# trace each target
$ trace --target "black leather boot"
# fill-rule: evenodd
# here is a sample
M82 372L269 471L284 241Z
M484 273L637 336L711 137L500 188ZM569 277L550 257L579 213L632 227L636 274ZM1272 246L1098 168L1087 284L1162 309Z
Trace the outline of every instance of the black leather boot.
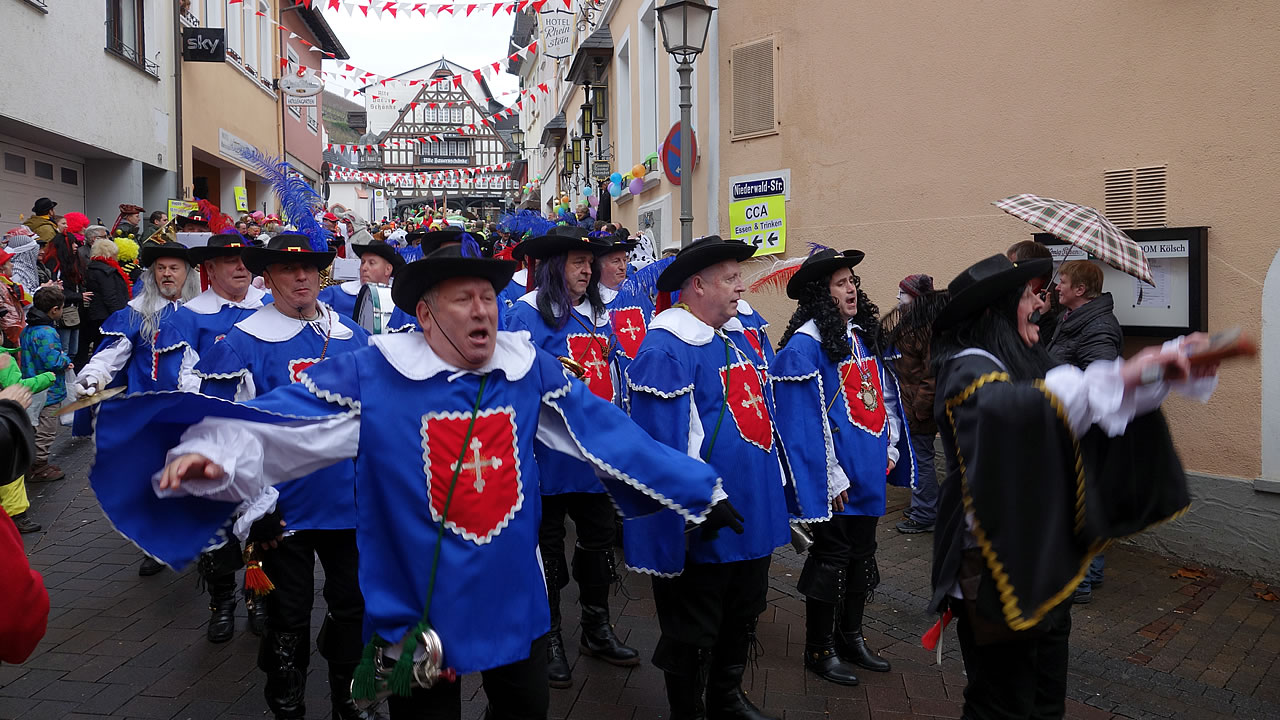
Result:
M849 686L857 685L859 681L851 666L842 661L835 648L834 621L836 606L831 603L809 597L806 601L806 633L804 666L823 679L833 683Z
M572 676L561 634L561 612L560 608L561 590L568 582L567 573L559 561L553 560L549 561L544 558L544 563L547 585L550 614L550 629L547 635L547 661L548 681L549 687L562 689L572 687Z
M202 581L210 596L210 606L211 616L207 629L207 639L213 643L221 643L230 640L234 632L234 619L237 586L235 573L243 564L239 543L233 538L221 546L201 554L198 564L198 571Z
M862 629L863 615L868 592L849 593L846 598L840 613L838 633L836 639L836 649L840 657L861 667L876 672L888 672L891 668L890 663L871 650L866 644Z
M278 632L268 629L261 642L259 653L259 667L267 674L264 686L264 696L269 707L277 720L300 720L306 717L305 702L305 682L309 658L309 644L305 633Z
M587 550L579 546L575 551L573 563L574 575L579 584L581 612L581 623L580 649L582 653L592 657L597 657L611 664L619 666L637 666L640 661L639 652L623 644L617 637L611 624L608 603L609 587L614 578L614 557L611 549L599 550Z
M355 669L359 663L363 647L362 641L361 622L351 621L345 622L336 620L333 615L327 614L317 637L317 647L327 663L331 702L331 720L367 720L374 716L359 709L351 698L351 685Z
M704 697L710 660L710 651L660 638L653 656L653 664L664 673L665 687L669 705L671 720L706 720Z
M245 601L245 606L249 620L249 629L254 635L261 636L265 629L267 618L265 598L256 596L251 590L244 589L243 593Z
M722 633L712 654L707 684L707 720L780 720L773 716L766 714L754 705L741 689L741 682L746 669L749 651L754 635L756 621L752 619L736 628L728 626L722 629Z
M211 617L207 626L207 639L212 643L221 643L229 641L234 633L234 621L236 604L236 580L233 573L209 578L205 581L209 592Z

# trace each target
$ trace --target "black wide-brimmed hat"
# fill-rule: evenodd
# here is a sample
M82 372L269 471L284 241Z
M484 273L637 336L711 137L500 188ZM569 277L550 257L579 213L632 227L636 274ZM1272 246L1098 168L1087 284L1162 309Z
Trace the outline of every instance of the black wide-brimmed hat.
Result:
M392 265L392 272L393 276L405 266L406 262L401 254L393 247L384 242L375 242L366 244L353 244L352 247L357 257L362 257L368 253L381 257Z
M190 255L189 249L180 243L153 244L145 245L139 251L139 263L144 267L149 267L157 260L164 257L180 259L189 264L193 264Z
M566 225L561 225L553 228L544 235L525 240L514 247L511 255L518 261L526 257L536 260L541 260L575 250L584 250L597 254L609 251L604 243L593 242L585 228Z
M44 215L50 212L56 207L57 203L49 198L45 197L41 197L34 202L32 212L35 215Z
M827 248L810 254L788 281L786 289L787 296L792 299L800 300L800 292L804 285L816 279L828 277L837 270L841 268L852 268L861 262L865 256L864 252L857 250L838 251L832 248Z
M208 239L207 245L189 248L189 259L192 264L197 265L216 257L239 256L251 245L237 232L215 234Z
M590 242L600 247L595 251L599 255L606 254L619 251L628 252L636 247L637 241L629 240L615 233L610 233L603 231L596 231L589 233Z
M1033 278L1049 274L1052 270L1052 260L1048 258L1037 258L1014 263L1002 254L991 256L972 265L954 278L948 286L950 300L935 319L935 328L946 329L966 318L980 312L997 300L1025 284Z
M336 252L330 251L318 252L312 249L310 237L299 233L282 233L271 238L265 248L251 246L244 249L242 256L245 266L256 275L262 275L270 265L276 264L307 263L321 270L327 268L332 262Z
M396 280L392 287L392 299L396 306L410 315L416 315L417 303L427 291L444 280L459 277L474 277L489 281L497 292L506 288L518 266L516 262L464 255L461 245L443 247L420 260L409 263L397 273Z
M454 243L461 244L468 234L460 228L451 227L443 229L428 231L416 231L410 234L418 239L424 255L429 255L446 245Z
M177 216L176 225L179 228L187 224L195 224L209 226L209 222L204 216L194 212L192 215L181 215Z
M688 278L706 268L727 260L743 261L753 256L758 248L754 246L737 240L725 240L718 236L712 235L697 240L679 251L675 258L658 277L656 287L661 292L673 292L678 290Z

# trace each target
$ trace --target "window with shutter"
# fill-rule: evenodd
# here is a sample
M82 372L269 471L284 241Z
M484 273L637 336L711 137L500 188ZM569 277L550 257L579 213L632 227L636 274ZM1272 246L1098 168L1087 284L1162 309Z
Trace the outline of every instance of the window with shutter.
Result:
M1167 195L1167 165L1107 170L1104 177L1105 193L1105 216L1122 229L1159 228L1168 226Z
M730 60L732 95L732 124L730 136L733 141L777 133L776 84L777 46L773 37L732 46Z

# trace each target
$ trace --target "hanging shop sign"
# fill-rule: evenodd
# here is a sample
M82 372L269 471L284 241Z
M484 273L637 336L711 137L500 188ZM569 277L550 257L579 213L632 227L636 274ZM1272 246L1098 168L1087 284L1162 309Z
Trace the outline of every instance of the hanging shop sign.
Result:
M543 11L539 16L542 28L542 37L541 42L544 55L557 59L566 59L572 54L572 37L574 22L574 14L563 10Z
M225 28L182 27L182 29L182 44L183 60L189 62L224 62L226 55Z
M786 249L786 201L789 195L790 169L730 178L730 196L729 213L732 239L752 244L758 248L755 256L782 254Z

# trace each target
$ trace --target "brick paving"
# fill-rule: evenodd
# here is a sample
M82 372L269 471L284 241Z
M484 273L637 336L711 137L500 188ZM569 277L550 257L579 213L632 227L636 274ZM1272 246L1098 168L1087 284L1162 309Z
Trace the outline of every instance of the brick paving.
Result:
M30 486L34 517L47 529L25 539L33 563L44 575L52 606L48 633L34 656L22 666L0 666L0 720L112 718L241 719L267 717L255 662L256 644L240 607L236 638L217 647L204 641L203 626L208 614L193 571L138 578L139 552L112 530L84 482L93 449L86 440L61 439L53 458L68 471L64 482ZM1094 593L1094 603L1074 609L1068 712L1070 718L1280 718L1280 603L1263 598L1280 590L1210 568L1185 568L1178 562L1126 546L1109 551L1106 584ZM901 536L892 529L907 498L895 490L879 532L882 584L867 611L868 641L894 663L892 673L861 673L862 685L850 689L823 682L802 671L803 603L793 587L803 559L786 547L775 555L769 608L761 618L760 637L765 651L748 677L748 691L759 704L787 720L831 720L958 717L965 678L953 630L945 635L943 665L919 646L918 637L932 621L925 611L932 536ZM571 626L566 638L574 668L574 687L552 691L551 718L656 720L666 716L661 675L647 663L629 670L576 656L577 627ZM659 636L647 580L632 574L614 603L618 634L649 657ZM323 659L314 656L308 684L309 717L329 717ZM484 704L477 678L465 678L465 719L480 718ZM313 628L318 628L324 602L318 597Z

